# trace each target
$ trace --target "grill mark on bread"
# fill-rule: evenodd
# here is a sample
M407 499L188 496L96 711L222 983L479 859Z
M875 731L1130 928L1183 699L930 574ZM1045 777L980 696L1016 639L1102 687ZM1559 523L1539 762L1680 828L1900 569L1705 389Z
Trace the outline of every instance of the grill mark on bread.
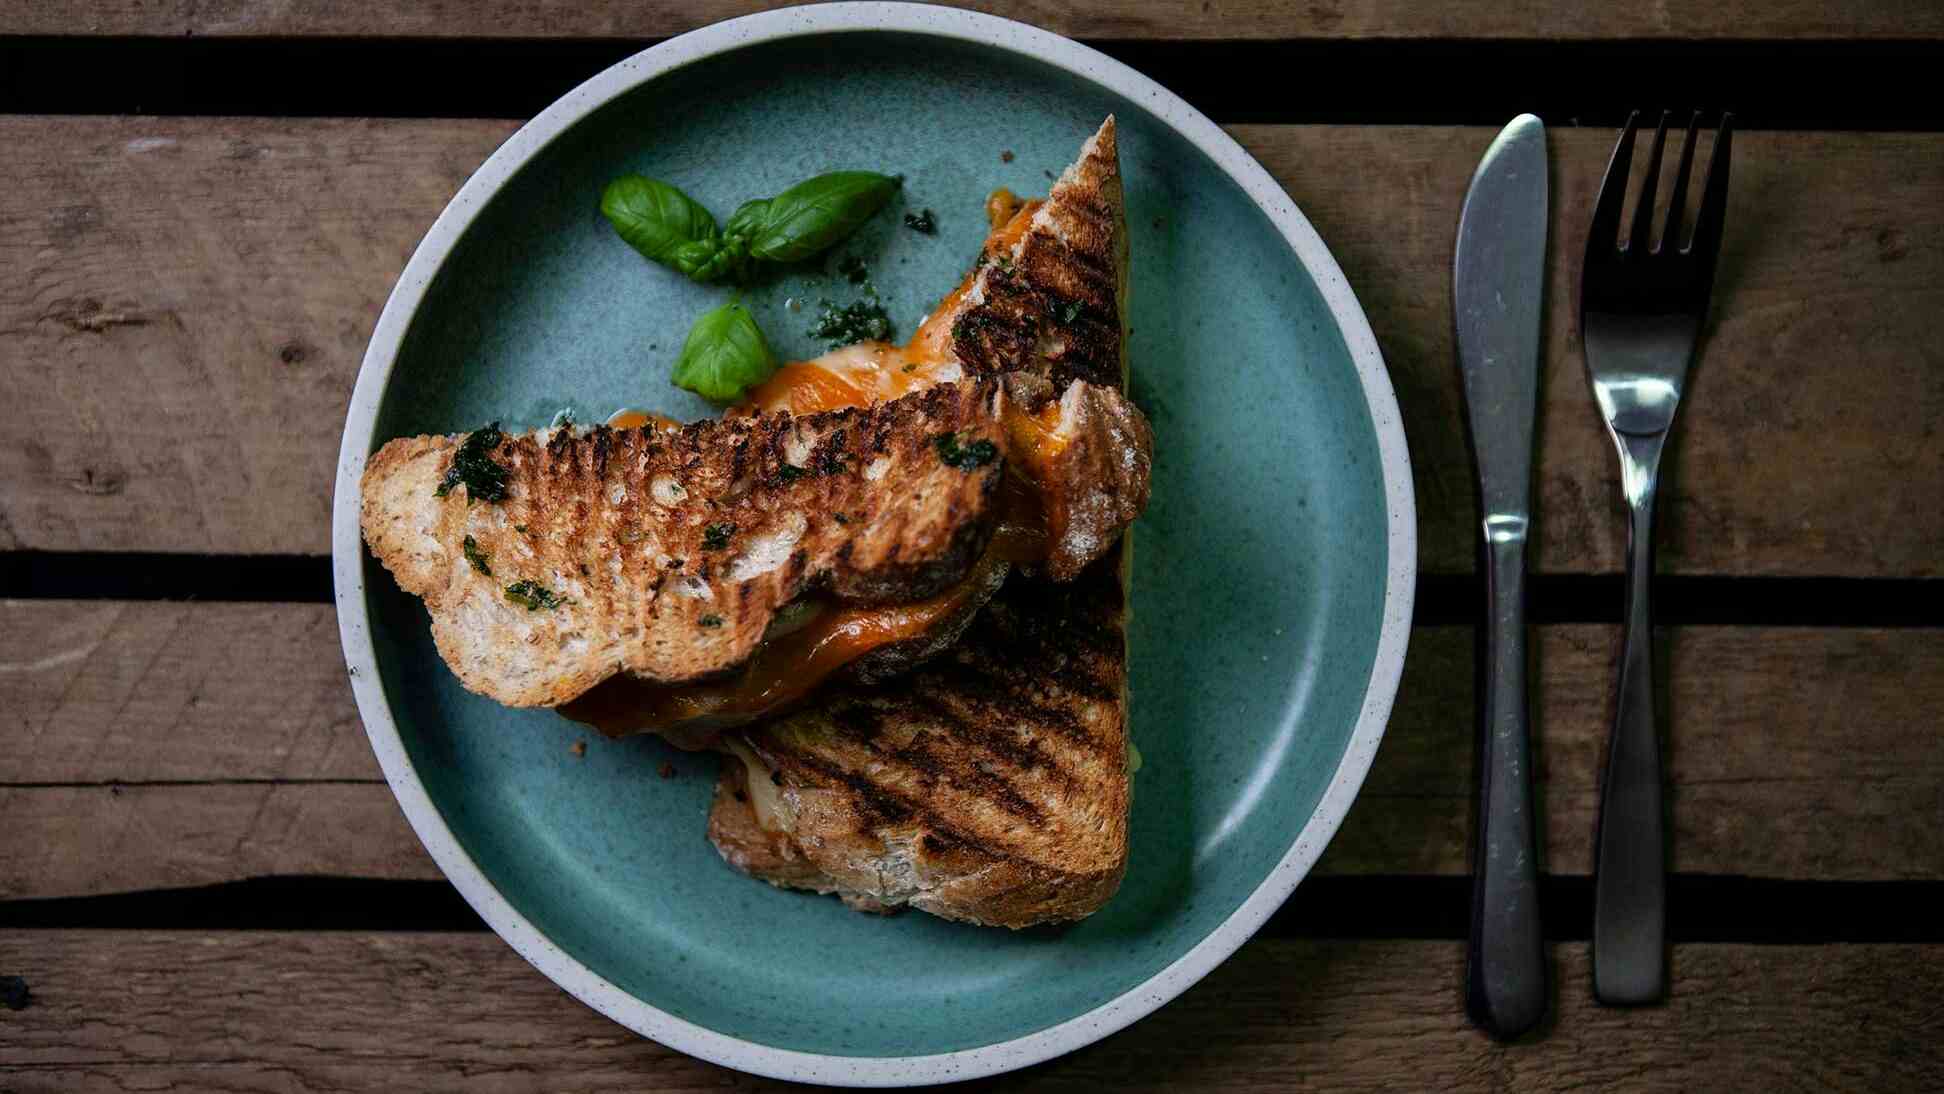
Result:
M609 458L613 445L612 430L604 425L594 427L591 437L595 477L602 480L606 479Z
M862 826L858 834L875 836L875 829L893 826L906 826L930 833L967 852L1000 861L1018 861L1010 852L982 837L953 824L927 804L813 754L767 741L757 753L774 766L786 785L840 787L850 790L852 806ZM803 778L806 773L816 776L815 780Z
M1007 653L1011 659L1066 656L1075 660L1105 659L1119 662L1125 658L1125 637L1117 617L1103 613L1084 596L1074 596L1074 591L1040 582L1028 582L1020 597L1006 599L1006 618L993 621L1003 627L1007 644L1014 648ZM1112 554L1095 565L1108 563Z
M922 806L857 772L839 766L813 754L773 744L761 754L773 767L772 778L781 777L788 781L785 771L795 769L813 774L826 784L844 786L853 796L853 805L859 814L859 820L876 825L901 823L924 817L926 813Z
M1049 731L1096 757L1104 754L1101 745L1089 737L1070 712L1059 708L1042 708L1029 718L1006 718L1011 723L1002 729L989 711L973 710L970 718L951 708L941 693L926 690L913 693L912 702L939 724L945 738L955 745L974 747L1015 776L1045 775L1070 791L1082 788L1078 776L1042 745L1035 732ZM1018 792L1008 782L1006 792L1018 797ZM998 776L981 768L983 774Z
M1011 671L990 672L975 663L954 657L940 660L924 668L919 682L907 694L915 702L936 703L941 695L954 695L970 706L980 707L994 717L1052 733L1089 752L1099 752L1102 746L1069 709L1038 694L1033 682L1018 680Z
M1124 660L1096 650L1069 651L1061 645L1062 634L1033 629L1022 629L1009 636L1010 645L989 650L985 672L996 677L1016 672L1033 679L1057 683L1064 690L1098 701L1114 701L1119 699L1124 675Z
M914 689L910 696L911 702L925 712L951 739L971 743L1023 774L1042 768L1058 768L1053 760L1038 747L1037 742L1022 742L1014 731L995 728L990 722L965 717L952 707L944 693L928 689ZM1038 716L1030 720L1037 725Z
M962 790L972 791L1005 812L1036 826L1043 826L1046 818L1039 808L1022 794L1010 781L983 767L980 760L933 747L934 735L921 731L908 746L891 754L892 759L903 764L923 782L923 778L942 779Z

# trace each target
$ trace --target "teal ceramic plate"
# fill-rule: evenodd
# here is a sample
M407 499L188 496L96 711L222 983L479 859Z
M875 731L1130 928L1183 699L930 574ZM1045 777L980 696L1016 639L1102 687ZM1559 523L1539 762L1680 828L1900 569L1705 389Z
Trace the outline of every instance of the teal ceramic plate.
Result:
M581 85L513 136L459 192L411 259L378 323L349 409L335 503L335 568L343 640L364 722L401 807L454 885L521 954L574 995L648 1037L735 1068L792 1079L882 1084L960 1079L1030 1064L1102 1037L1172 998L1239 946L1297 885L1343 817L1376 749L1401 669L1414 580L1414 521L1406 451L1390 386L1367 323L1330 255L1284 192L1226 135L1176 97L1126 67L1065 39L993 17L917 5L858 3L783 10L716 25L648 50ZM604 181L627 169L674 181L719 213L820 171L853 166L906 175L901 203L935 211L936 236L907 231L895 206L839 251L864 257L902 337L960 277L983 237L982 198L995 187L1040 194L1107 114L1117 114L1132 238L1132 389L1156 428L1154 499L1136 534L1131 654L1133 737L1146 761L1135 782L1129 869L1121 893L1099 914L1071 928L1014 933L951 924L917 913L886 919L853 914L834 899L776 890L730 871L703 836L715 761L642 740L569 748L587 734L550 712L509 710L463 691L432 649L425 614L360 548L356 488L367 454L394 435L467 429L494 418L532 428L570 407L585 421L629 404L692 419L713 410L667 384L668 369L691 319L723 296L643 261L616 238L596 210ZM782 354L812 354L809 314L786 301L855 296L845 279L799 270L747 297Z

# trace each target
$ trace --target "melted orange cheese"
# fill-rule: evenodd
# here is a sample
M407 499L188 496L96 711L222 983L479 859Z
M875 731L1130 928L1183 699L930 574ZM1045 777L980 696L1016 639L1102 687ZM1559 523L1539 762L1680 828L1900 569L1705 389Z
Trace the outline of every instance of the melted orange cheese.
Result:
M870 652L923 634L961 610L1006 559L998 549L989 549L964 581L925 601L897 606L824 611L802 628L767 642L730 679L683 685L661 685L623 674L610 679L559 709L564 716L590 724L612 738L655 729L680 748L707 748L721 731L780 711L801 699L836 671Z
M892 400L916 390L957 379L963 375L953 350L953 327L965 307L966 298L977 277L976 269L948 295L903 346L880 342L862 342L835 350L813 360L786 364L766 382L753 389L735 414L786 410L798 415ZM988 214L996 216L984 250L989 254L1009 252L1023 237L1040 202L1020 202L1005 191L996 191L988 203Z
M618 429L651 428L657 431L678 431L684 427L682 423L665 415L632 409L624 409L615 412L606 423L610 428Z
M1039 491L1013 475L1004 481L1000 523L991 545L961 582L918 604L823 611L803 627L765 642L743 667L726 680L676 685L658 684L627 675L616 676L559 709L568 717L591 724L610 737L655 730L679 747L697 749L711 746L722 730L779 712L803 698L833 673L872 651L921 636L965 607L1001 566L1043 560L1047 553L1047 523ZM886 401L963 375L952 346L952 330L977 275L975 270L951 293L903 346L871 341L844 347L813 360L787 364L729 413L744 414L784 410L801 415ZM1053 402L1035 416L1007 405L1005 419L1013 449L1024 456L1019 471L1035 482L1066 442L1056 432L1060 407ZM990 197L986 208L994 228L985 245L988 254L1007 252L1022 238L1040 201L1022 201L1002 189ZM679 422L629 410L609 420L612 427L680 428Z

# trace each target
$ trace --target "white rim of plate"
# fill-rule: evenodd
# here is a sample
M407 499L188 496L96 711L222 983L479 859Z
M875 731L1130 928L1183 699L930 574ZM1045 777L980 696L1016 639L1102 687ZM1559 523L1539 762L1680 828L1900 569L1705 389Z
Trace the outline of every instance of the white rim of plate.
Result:
M1249 939L1304 878L1346 814L1375 756L1401 676L1415 593L1416 541L1414 497L1406 443L1391 382L1367 319L1326 246L1284 190L1234 139L1185 101L1132 68L1064 37L1011 20L963 10L900 2L842 2L769 11L707 26L638 53L582 83L514 133L464 184L420 242L379 317L351 398L340 453L333 514L333 564L341 637L359 712L390 786L419 839L466 900L521 956L575 997L628 1028L684 1053L760 1076L817 1083L880 1086L950 1082L988 1076L1037 1063L1088 1045L1144 1017L1198 981ZM359 484L374 434L377 411L406 331L434 275L474 217L521 166L566 129L619 95L683 65L752 44L826 32L910 32L996 47L1057 67L1137 103L1212 158L1268 216L1315 280L1355 363L1378 441L1388 510L1388 571L1380 636L1356 726L1328 789L1282 859L1233 913L1187 952L1145 981L1083 1015L1009 1040L948 1053L895 1057L851 1057L777 1048L727 1035L673 1016L625 992L559 948L507 902L455 839L409 761L382 687L368 626L359 517Z

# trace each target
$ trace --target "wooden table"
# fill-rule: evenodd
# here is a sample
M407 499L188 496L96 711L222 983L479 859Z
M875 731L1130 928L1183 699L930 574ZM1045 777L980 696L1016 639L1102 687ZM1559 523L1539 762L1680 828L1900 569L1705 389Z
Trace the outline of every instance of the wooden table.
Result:
M1935 87L1944 7L1926 0L1548 5L1494 0L1273 3L1268 0L989 0L981 6L1091 40L1191 95L1266 163L1310 216L1351 279L1386 353L1410 434L1423 537L1421 607L1396 716L1362 796L1323 862L1270 927L1207 981L1132 1030L1006 1081L1038 1089L1545 1088L1940 1088L1944 1070L1944 154L1943 113L1904 91ZM454 189L518 123L574 82L644 43L749 9L748 0L431 0L386 7L240 0L14 0L0 9L0 612L0 975L25 978L29 1006L0 1012L0 1090L710 1089L766 1086L644 1041L564 996L487 931L453 894L402 819L365 743L339 655L325 555L335 444L365 338L409 251ZM1674 824L1673 999L1660 1009L1602 1010L1589 999L1590 850L1618 636L1623 528L1613 461L1582 378L1573 302L1588 206L1623 109L1667 101L1742 110L1715 323L1689 397L1662 503L1663 644ZM1543 1038L1500 1047L1467 1028L1460 1007L1473 706L1473 490L1461 430L1447 278L1459 198L1493 125L1535 106L1553 126L1555 210L1535 581L1538 740L1558 1018Z

